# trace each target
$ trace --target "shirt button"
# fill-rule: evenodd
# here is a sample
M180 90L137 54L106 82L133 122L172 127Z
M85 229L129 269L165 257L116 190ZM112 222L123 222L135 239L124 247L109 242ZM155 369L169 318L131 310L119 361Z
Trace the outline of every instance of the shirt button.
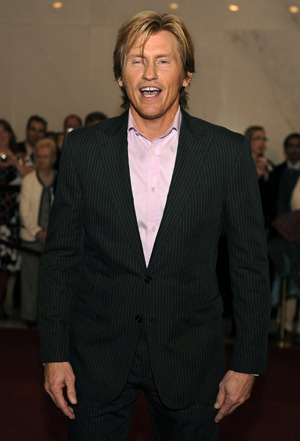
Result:
M156 153L155 149L152 149L151 152L152 155L155 155Z
M144 279L145 283L151 283L152 282L152 278L150 276L146 276Z
M137 323L141 323L143 321L143 317L141 315L137 315L135 316L135 320Z
M154 192L156 191L156 187L152 187L151 189L153 193Z
M156 231L156 227L153 227L152 230L154 233Z

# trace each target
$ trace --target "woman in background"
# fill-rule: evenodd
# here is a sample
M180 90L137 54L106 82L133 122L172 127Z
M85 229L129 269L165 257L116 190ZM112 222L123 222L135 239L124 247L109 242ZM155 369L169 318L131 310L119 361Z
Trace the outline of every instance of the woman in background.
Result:
M18 171L16 164L17 159L14 153L16 145L16 140L15 135L10 125L7 121L0 119L0 239L6 242L16 243L18 240L18 235L19 219L18 214L19 210L18 203L18 190L11 189L11 191L3 186L18 184ZM8 279L11 273L14 273L20 269L21 257L18 251L3 244L0 245L0 320L8 317L3 307L7 286Z
M35 327L37 318L37 306L38 288L40 253L43 253L47 232L47 228L51 205L53 201L56 178L56 173L53 167L56 160L56 145L54 141L48 138L44 138L37 142L34 152L35 157L36 169L25 177L22 183L20 201L20 212L21 222L20 235L23 245L32 250L32 253L22 253L21 282L21 316L30 328Z

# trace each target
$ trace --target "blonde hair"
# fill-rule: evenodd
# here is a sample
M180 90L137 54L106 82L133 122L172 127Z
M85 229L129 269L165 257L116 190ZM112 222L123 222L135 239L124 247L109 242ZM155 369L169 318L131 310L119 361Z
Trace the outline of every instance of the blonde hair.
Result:
M37 142L34 147L34 153L37 154L37 153L40 149L45 147L49 147L54 157L55 156L57 155L57 148L55 142L50 138L43 138L38 141Z
M187 28L182 19L172 14L162 14L152 11L144 11L137 14L132 18L121 26L119 30L113 56L114 60L114 75L116 80L122 79L122 72L126 55L138 37L143 37L142 50L151 35L164 30L172 33L177 39L183 67L184 73L187 78L188 72L195 73L194 46L192 38ZM180 104L183 108L187 108L188 95L183 86L180 93ZM124 87L122 87L123 95L123 101L122 108L129 108L129 100Z

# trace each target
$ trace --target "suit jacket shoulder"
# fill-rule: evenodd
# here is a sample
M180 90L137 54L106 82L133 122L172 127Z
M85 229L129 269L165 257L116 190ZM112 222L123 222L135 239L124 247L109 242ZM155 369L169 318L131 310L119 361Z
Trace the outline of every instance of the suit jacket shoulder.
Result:
M215 141L222 142L223 147L232 147L236 145L239 145L245 141L245 136L239 133L232 131L229 129L222 126L217 125L196 117L192 116L188 113L186 111L182 111L182 130L188 130L196 137L206 134L212 134Z
M106 119L96 124L91 125L82 127L74 130L67 134L66 136L71 139L76 138L82 138L91 136L98 132L110 134L113 134L117 132L125 126L127 127L128 121L128 111L124 111L121 115Z
M128 112L125 112L119 116L113 117L102 121L96 124L76 129L65 135L62 152L63 157L65 150L69 150L74 161L78 163L86 160L86 158L90 156L91 150L90 152L91 146L100 145L99 140L101 138L105 144L106 140L105 137L118 136L121 132L123 135L123 139L126 139L126 133L128 122Z

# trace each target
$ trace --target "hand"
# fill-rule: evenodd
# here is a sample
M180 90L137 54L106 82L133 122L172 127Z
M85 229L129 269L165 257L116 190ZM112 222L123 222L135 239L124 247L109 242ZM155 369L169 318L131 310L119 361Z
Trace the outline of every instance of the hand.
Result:
M216 416L215 421L217 423L223 419L227 415L231 414L235 409L246 401L250 396L255 380L255 376L249 374L241 373L229 370L225 375L221 382L220 381L219 390L214 407L219 410Z
M267 177L268 175L269 174L267 169L268 165L268 161L266 157L263 157L257 156L254 161L255 163L256 168L258 177L265 176Z
M7 167L11 165L14 165L13 162L15 156L10 150L2 141L2 144L0 139L0 151L1 153L6 155L6 159L4 161L0 159L1 165L3 167Z
M74 411L73 409L66 400L63 393L64 388L66 388L67 397L70 403L74 405L78 403L77 402L75 387L75 376L72 368L69 362L60 362L56 363L47 363L45 367L44 376L44 387L46 391L50 396L58 408L68 417L73 420L75 417Z
M1 161L1 166L4 167L12 166L15 167L17 166L17 158L13 153L11 150L6 147L0 147L0 151L6 155L6 159L5 161Z
M37 237L40 242L45 246L46 236L47 238L47 231L41 231L38 235Z

